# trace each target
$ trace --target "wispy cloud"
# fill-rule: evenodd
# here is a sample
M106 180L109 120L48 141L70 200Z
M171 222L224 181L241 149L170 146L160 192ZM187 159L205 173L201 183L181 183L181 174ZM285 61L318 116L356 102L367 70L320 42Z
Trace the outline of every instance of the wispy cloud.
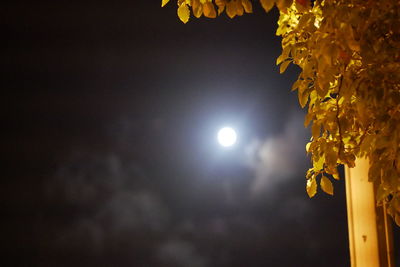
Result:
M245 148L246 159L246 163L248 167L253 170L255 178L250 186L251 193L255 196L266 192L270 192L278 183L284 182L294 177L298 178L303 175L307 169L307 164L308 160L306 156L305 145L307 138L307 132L303 125L303 114L293 113L284 128L283 132L278 135L268 137L263 140L255 139Z
M67 205L75 208L78 215L68 224L64 230L60 231L59 240L60 245L67 244L79 244L94 248L102 248L107 240L120 238L129 233L144 231L160 232L165 230L168 225L170 218L169 210L159 194L154 193L151 189L137 185L145 178L139 168L131 164L124 164L118 156L112 155L77 154L71 157L70 161L66 162L60 169L53 182L48 185L48 197L61 201Z
M193 245L192 243L185 241L177 239L170 239L165 242L160 246L157 254L159 259L163 263L169 265L167 266L185 267L189 266L194 267L204 267L208 266L207 261L199 252Z

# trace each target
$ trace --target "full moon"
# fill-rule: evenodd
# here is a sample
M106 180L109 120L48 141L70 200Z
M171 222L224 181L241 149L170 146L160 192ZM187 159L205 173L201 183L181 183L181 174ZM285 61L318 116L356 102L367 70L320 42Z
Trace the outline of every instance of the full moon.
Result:
M235 144L237 139L237 135L234 129L233 129L229 127L225 127L221 129L220 129L218 133L218 141L220 145L225 147L229 147Z

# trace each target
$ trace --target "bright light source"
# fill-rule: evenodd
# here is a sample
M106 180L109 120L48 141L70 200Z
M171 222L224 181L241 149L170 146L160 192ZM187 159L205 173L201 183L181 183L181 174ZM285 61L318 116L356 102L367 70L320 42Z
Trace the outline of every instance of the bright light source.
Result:
M221 129L220 129L218 133L218 142L219 142L221 146L228 147L233 145L236 143L237 137L235 130L229 127L225 127Z

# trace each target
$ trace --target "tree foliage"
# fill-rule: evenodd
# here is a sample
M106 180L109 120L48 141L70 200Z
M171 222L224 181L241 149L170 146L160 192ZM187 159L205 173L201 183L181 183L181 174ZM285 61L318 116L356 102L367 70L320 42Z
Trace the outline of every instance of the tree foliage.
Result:
M309 196L313 197L317 191L318 183L323 191L329 194L334 194L331 179L339 179L337 168L342 163L351 168L355 166L355 159L365 157L370 160L369 180L378 184L376 195L378 204L387 204L389 213L400 226L400 38L400 2L396 0L324 0L320 1L300 0L260 0L261 7L267 12L276 6L280 13L276 34L282 37L282 54L276 59L282 74L291 62L302 69L291 90L297 90L300 106L308 109L304 124L306 128L310 124L312 136L305 149L311 154L313 166L306 173L306 189ZM178 0L178 16L185 24L192 14L197 18L203 16L213 18L224 13L231 18L252 12L254 6L250 0ZM170 0L162 0L163 7Z

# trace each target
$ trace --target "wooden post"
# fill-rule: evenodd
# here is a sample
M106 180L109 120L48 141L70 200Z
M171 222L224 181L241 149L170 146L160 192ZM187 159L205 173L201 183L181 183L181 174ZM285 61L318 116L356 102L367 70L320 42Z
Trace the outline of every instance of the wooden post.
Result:
M394 267L393 247L391 222L387 215L385 207L376 207L374 184L368 181L368 172L369 162L365 159L356 159L356 167L352 168L345 167L346 193L348 221L349 240L351 264L352 267Z

